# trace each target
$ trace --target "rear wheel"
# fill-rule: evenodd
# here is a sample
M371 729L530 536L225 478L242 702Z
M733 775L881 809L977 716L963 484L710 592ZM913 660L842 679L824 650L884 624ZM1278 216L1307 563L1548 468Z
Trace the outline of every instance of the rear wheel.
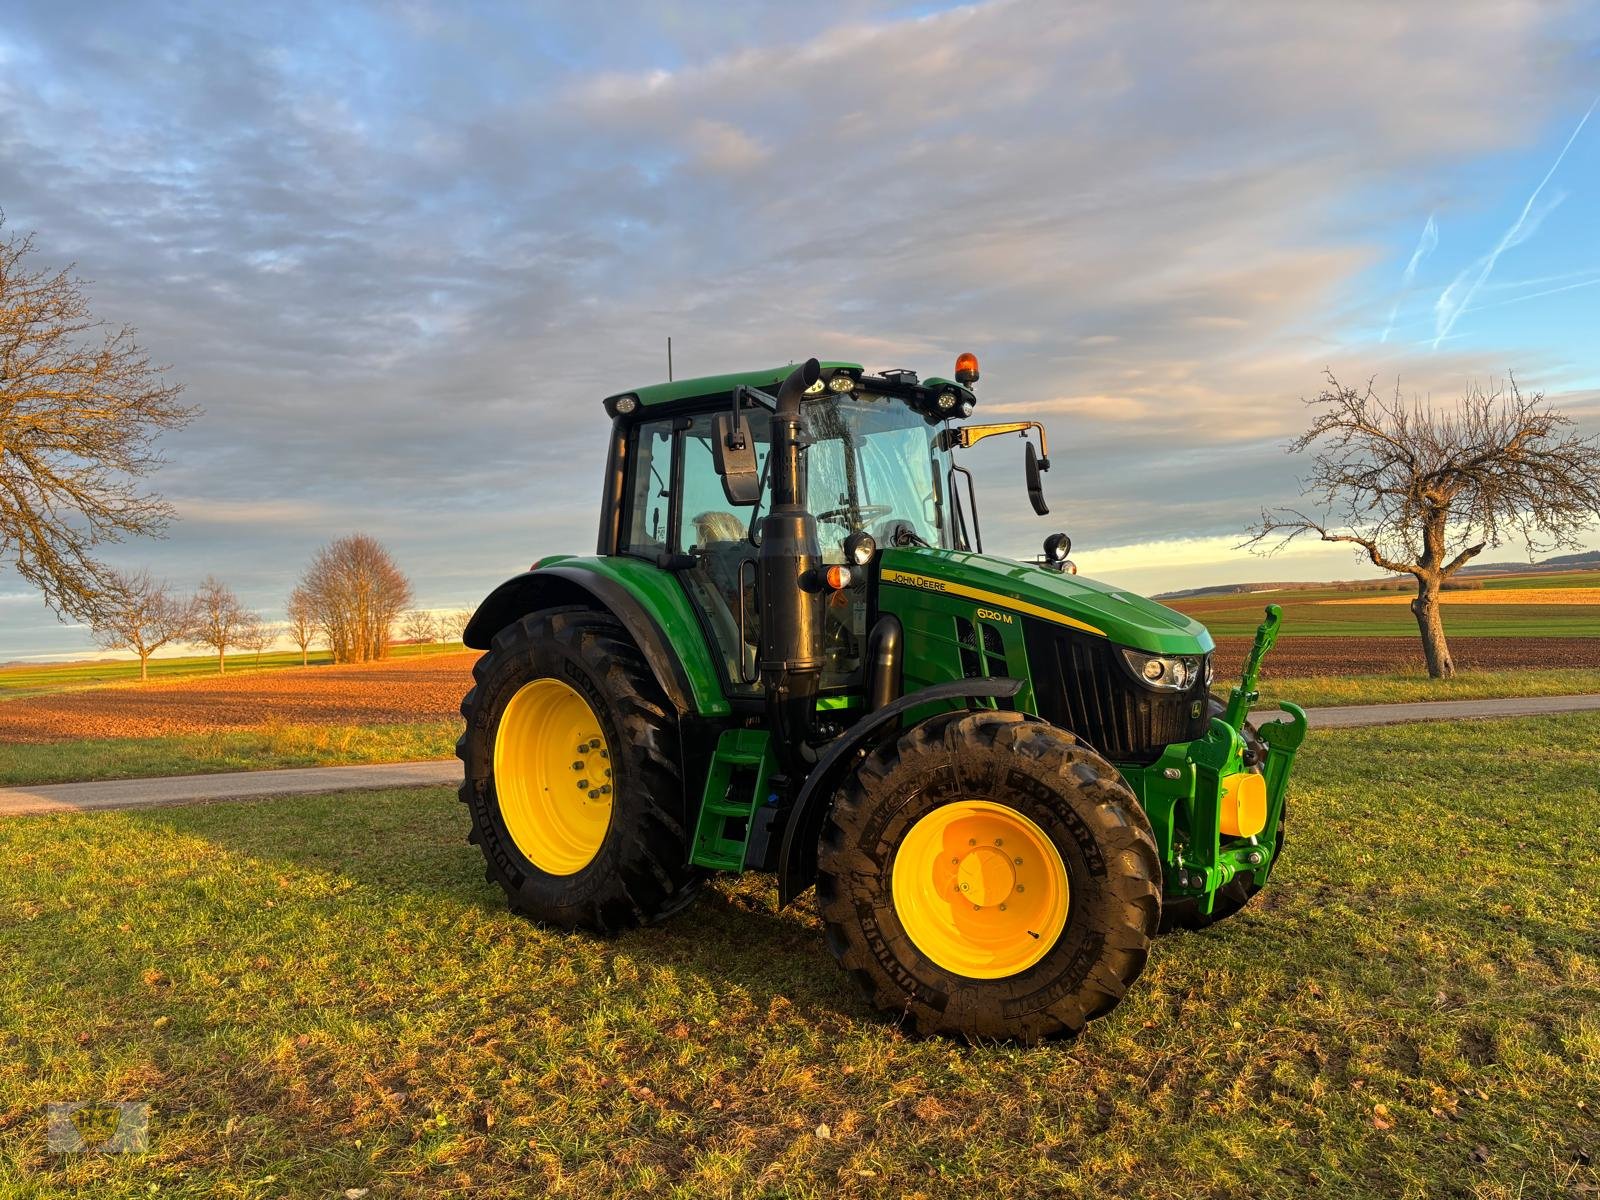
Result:
M702 874L689 864L687 804L679 767L677 722L636 646L611 615L582 608L558 608L531 613L501 631L474 668L475 685L461 705L467 725L456 749L466 768L461 797L473 819L469 838L485 855L488 879L502 886L512 909L561 928L612 931L663 918L690 902Z
M920 1032L1032 1040L1072 1032L1115 1005L1143 968L1160 914L1159 860L1148 822L1115 768L1064 731L1017 713L986 711L932 717L870 755L838 795L819 845L818 897L830 947L873 1005L908 1019Z

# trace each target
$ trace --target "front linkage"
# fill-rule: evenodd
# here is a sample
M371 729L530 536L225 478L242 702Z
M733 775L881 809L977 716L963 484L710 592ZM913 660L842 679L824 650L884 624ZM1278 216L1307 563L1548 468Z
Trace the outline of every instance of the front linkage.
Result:
M1281 844L1284 799L1293 761L1309 727L1303 709L1287 701L1278 705L1291 719L1270 722L1253 733L1265 750L1265 762L1256 761L1259 752L1246 735L1249 707L1259 699L1258 682L1264 657L1276 642L1283 614L1277 605L1269 605L1258 629L1239 684L1233 688L1223 712L1214 716L1205 737L1191 743L1171 745L1151 767L1124 770L1150 819L1166 872L1165 890L1168 901L1194 901L1200 914L1211 915L1219 890L1240 876L1251 875L1252 891L1265 884Z

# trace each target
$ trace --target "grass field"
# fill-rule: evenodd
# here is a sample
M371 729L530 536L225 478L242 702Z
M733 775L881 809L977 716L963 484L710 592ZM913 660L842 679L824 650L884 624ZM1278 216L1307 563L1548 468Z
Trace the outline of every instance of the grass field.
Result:
M427 790L0 822L0 1195L304 1197L368 1188L371 1196L757 1196L1542 1197L1591 1194L1600 1184L1600 895L1593 823L1600 713L1578 717L1314 734L1302 754L1286 862L1259 904L1212 932L1164 938L1125 1004L1075 1042L1031 1048L912 1040L862 1006L830 960L809 906L777 914L768 880L723 883L671 923L609 942L547 932L508 915L464 840L465 818L449 794ZM149 1154L55 1157L45 1151L40 1107L51 1100L148 1099L153 1104Z
M1263 704L1285 699L1307 706L1327 706L1587 694L1600 693L1600 662L1593 667L1467 672L1449 680L1432 680L1422 671L1367 675L1320 675L1274 680L1270 678L1262 687ZM1218 689L1225 699L1227 688ZM1595 649L1600 656L1600 642Z
M140 684L138 662L90 661L0 668L0 700L119 683ZM218 675L216 655L155 658L149 663L149 682ZM245 653L227 656L227 673L302 668L300 652L274 652L261 654ZM446 653L459 653L465 648L459 643L424 646L408 645L390 647L391 658L404 658ZM312 651L309 656L310 666L328 666L332 659L327 651Z
M1215 637L1250 635L1260 621L1264 604L1277 603L1284 609L1284 645L1297 636L1416 637L1418 628L1407 606L1411 594L1329 588L1300 591L1278 591L1198 597L1165 602L1205 623ZM1519 638L1600 636L1600 605L1584 597L1585 592L1600 587L1600 572L1490 577L1480 590L1445 593L1443 613L1447 636ZM1531 604L1528 593L1552 593ZM1561 592L1575 591L1574 600L1562 600ZM1504 602L1496 602L1494 593L1504 594Z
M172 737L95 739L29 744L0 744L0 786L134 778L278 768L414 761L451 757L461 726L460 721L445 721L341 726L267 723L254 730L230 730Z

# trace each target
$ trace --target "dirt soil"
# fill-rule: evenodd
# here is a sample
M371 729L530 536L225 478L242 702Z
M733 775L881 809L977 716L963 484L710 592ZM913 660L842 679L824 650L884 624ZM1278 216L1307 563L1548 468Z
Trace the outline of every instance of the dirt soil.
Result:
M132 738L257 729L275 724L345 725L455 720L462 695L470 686L476 651L358 666L287 669L139 685L123 685L0 701L0 741L39 743L94 738ZM1415 638L1306 637L1286 637L1269 656L1269 675L1278 678L1423 670L1420 646ZM1600 638L1459 638L1449 642L1458 666L1470 669L1600 666ZM1250 644L1248 637L1220 637L1217 676L1223 682L1237 675Z
M355 725L457 719L460 700L471 685L471 670L477 651L354 666L291 668L136 685L121 685L0 701L0 742L47 742L99 738L136 738L253 729L273 724Z
M1409 637L1300 636L1283 638L1268 656L1268 675L1279 678L1358 675L1425 669L1419 638ZM1600 667L1600 638L1451 637L1448 644L1458 669L1562 668L1589 665ZM1239 674L1253 639L1246 637L1218 637L1217 678L1223 682Z

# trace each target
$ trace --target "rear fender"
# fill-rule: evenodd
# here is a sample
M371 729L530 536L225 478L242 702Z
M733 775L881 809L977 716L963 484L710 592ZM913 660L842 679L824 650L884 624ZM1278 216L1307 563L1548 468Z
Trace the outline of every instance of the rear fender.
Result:
M613 560L570 559L519 574L498 586L478 607L462 636L466 646L487 651L499 631L531 612L558 605L579 604L603 609L616 616L644 655L655 679L680 715L718 716L730 711L697 619L677 581L646 562L622 564ZM650 573L648 581L630 578L639 571Z

